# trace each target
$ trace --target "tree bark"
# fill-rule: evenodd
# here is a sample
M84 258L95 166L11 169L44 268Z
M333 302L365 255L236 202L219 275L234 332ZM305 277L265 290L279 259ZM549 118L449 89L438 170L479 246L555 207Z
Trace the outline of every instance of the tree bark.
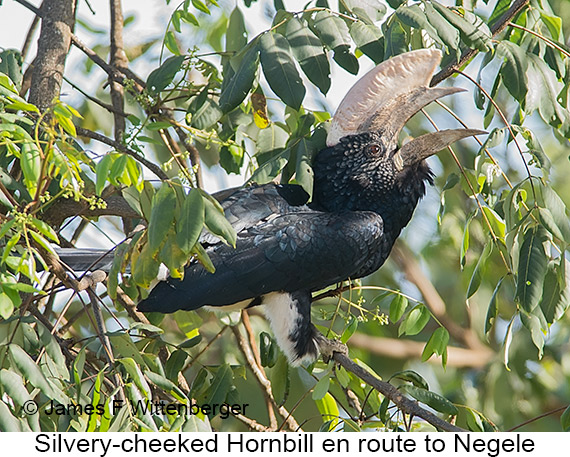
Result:
M38 50L33 73L29 97L29 101L35 105L43 112L49 108L55 98L59 97L65 68L65 62L71 43L71 37L75 22L76 0L44 0L41 8L42 18L41 32L38 42Z

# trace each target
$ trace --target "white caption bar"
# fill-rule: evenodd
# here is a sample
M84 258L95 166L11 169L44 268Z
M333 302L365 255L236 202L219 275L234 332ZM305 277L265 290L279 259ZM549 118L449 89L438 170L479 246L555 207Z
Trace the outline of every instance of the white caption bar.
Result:
M433 457L434 455L457 456L504 457L559 455L560 450L570 448L570 434L560 433L348 433L145 433L48 433L6 433L0 434L3 455L50 456L64 455L68 457L80 456L115 457L131 455L213 455L242 454L253 455L298 456L349 453L353 456L404 455Z

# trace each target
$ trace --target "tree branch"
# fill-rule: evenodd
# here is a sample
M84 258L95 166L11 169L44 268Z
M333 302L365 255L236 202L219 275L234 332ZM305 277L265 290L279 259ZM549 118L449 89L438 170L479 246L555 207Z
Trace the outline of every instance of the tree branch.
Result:
M336 352L332 355L336 362L355 375L389 399L404 413L419 417L423 419L440 430L452 432L465 432L466 430L451 424L445 421L434 414L419 406L417 402L406 397L394 386L386 382L380 380L374 375L357 364L344 354Z
M527 7L531 0L515 0L509 9L495 22L491 26L491 32L493 37L494 37L503 31L514 17ZM434 86L438 84L449 77L462 67L478 53L478 49L467 49L462 54L458 62L449 64L434 76L431 81L430 86Z
M421 342L401 339L382 337L377 337L356 332L350 339L350 347L364 349L368 352L384 357L406 360L415 359L420 360L424 349L425 343ZM483 368L491 359L496 354L484 346L478 349L467 349L454 346L448 346L448 353L447 366L454 367ZM429 361L439 365L439 359L432 358Z
M106 208L102 208L90 209L88 202L79 201L79 202L69 199L61 199L56 202L45 211L43 218L45 221L54 227L59 227L65 219L75 216L95 217L102 216L115 216L125 218L141 218L140 214L135 211L127 202L123 197L117 196L111 196L104 199L106 203Z

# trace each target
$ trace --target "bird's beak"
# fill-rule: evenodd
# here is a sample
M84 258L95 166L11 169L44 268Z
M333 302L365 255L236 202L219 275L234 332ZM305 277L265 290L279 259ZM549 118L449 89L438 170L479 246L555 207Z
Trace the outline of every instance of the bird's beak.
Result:
M441 60L441 51L422 49L399 55L381 63L361 78L347 93L333 117L331 128L327 137L327 146L334 146L344 136L368 132L379 132L387 150L397 147L399 133L410 118L425 106L436 99L465 90L460 88L430 88L429 84L434 73ZM428 157L461 138L482 133L474 130L452 130L425 135L418 138L407 145L405 154L400 155L403 162L422 160L420 156ZM421 147L425 147L426 151L421 151Z
M435 154L456 141L471 136L486 134L486 131L475 129L455 129L453 130L444 130L432 133L426 134L414 139L402 146L398 152L394 155L393 160L399 172L405 167L415 164Z

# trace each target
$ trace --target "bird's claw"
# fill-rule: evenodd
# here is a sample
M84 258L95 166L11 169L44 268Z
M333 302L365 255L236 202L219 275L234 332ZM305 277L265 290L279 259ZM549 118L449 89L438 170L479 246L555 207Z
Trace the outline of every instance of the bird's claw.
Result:
M319 333L315 339L324 362L327 363L333 358L334 353L339 353L344 355L348 355L348 348L345 344L338 340L334 339L330 339Z

